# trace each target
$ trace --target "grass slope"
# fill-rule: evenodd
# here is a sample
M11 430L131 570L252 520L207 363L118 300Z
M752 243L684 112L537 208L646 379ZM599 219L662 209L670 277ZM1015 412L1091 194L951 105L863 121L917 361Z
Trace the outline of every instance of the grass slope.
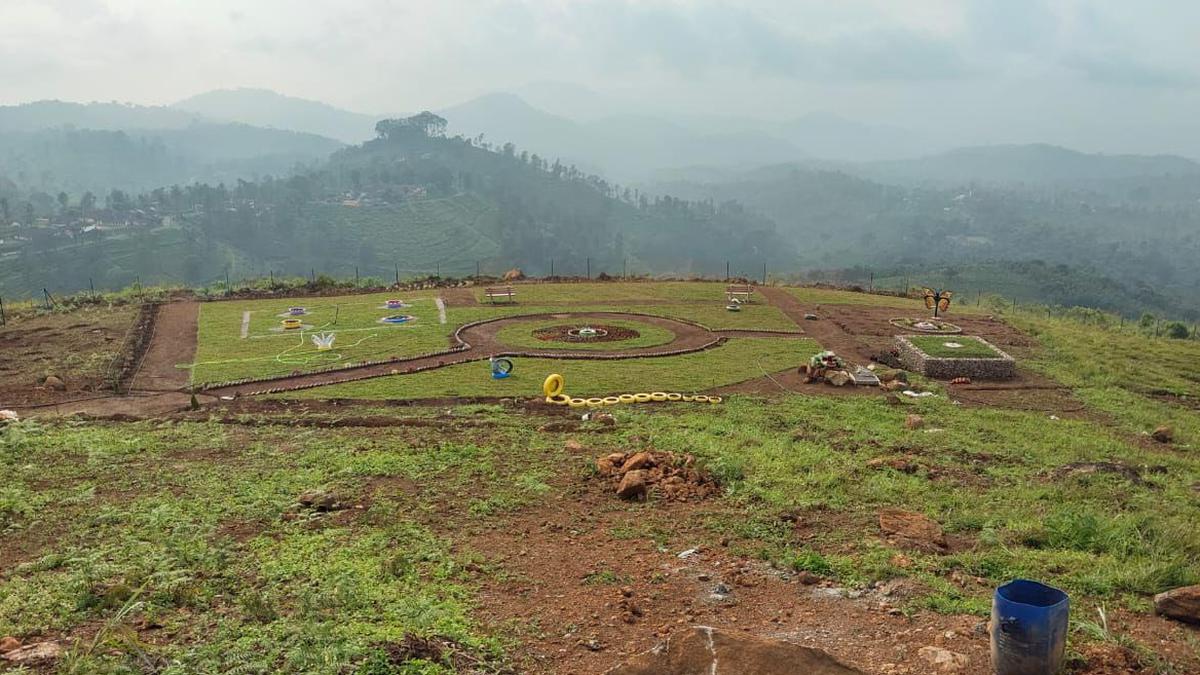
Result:
M457 396L467 397L506 396L535 397L540 395L542 382L551 373L561 373L566 380L566 393L573 396L589 396L656 391L697 392L758 377L801 364L820 348L815 342L807 339L733 338L723 345L706 351L677 356L613 361L560 360L545 358L515 358L514 376L503 380L491 380L486 363L468 363L407 375L391 376L282 394L280 398L418 399Z

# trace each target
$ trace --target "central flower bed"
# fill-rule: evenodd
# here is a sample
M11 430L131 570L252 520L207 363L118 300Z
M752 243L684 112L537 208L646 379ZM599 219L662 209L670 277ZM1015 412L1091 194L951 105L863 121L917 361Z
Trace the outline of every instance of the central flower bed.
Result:
M495 338L498 343L513 349L560 350L569 352L586 351L621 351L669 344L676 339L676 334L668 328L634 318L558 315L519 321L505 326L498 331ZM580 331L587 328L595 332Z
M585 326L569 325L559 325L540 328L533 331L532 335L539 340L544 341L569 342L611 342L634 339L640 337L640 332L631 328L614 325L589 324Z

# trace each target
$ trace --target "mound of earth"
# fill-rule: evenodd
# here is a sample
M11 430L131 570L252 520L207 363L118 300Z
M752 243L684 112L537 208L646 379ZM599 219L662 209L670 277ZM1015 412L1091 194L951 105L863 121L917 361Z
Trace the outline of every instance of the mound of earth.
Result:
M718 492L719 486L715 478L695 467L695 458L691 455L680 456L669 452L642 451L627 453L613 453L597 458L596 467L599 474L613 484L616 494L623 499L643 499L653 490L654 494L666 500L685 501L705 498Z
M608 671L605 675L710 675L714 674L797 675L861 675L861 671L843 665L822 650L798 645L780 640L766 639L745 634L727 632L704 626L698 626L681 637L672 637L667 642L633 658L629 661Z
M533 336L542 341L573 342L609 342L633 339L641 336L638 331L623 327L600 324L589 324L589 326L599 330L600 334L589 337L574 335L570 333L579 329L579 325L560 325L543 328L533 331Z

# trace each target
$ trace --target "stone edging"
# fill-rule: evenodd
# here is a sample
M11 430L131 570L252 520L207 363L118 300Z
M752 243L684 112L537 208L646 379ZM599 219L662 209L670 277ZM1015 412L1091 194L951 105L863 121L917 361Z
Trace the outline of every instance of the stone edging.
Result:
M992 358L968 357L963 358L933 357L923 351L912 342L911 338L929 336L925 334L920 336L915 335L895 336L901 352L900 358L905 367L933 379L947 380L959 377L968 377L974 379L1010 379L1016 375L1015 360L1008 354L983 338L975 336L966 336L979 341L995 351L999 356Z

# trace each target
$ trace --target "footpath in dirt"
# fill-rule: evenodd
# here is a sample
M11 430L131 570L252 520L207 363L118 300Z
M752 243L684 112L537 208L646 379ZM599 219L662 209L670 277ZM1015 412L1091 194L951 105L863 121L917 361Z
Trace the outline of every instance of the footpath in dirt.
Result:
M142 392L173 392L187 386L190 379L190 369L177 367L181 364L189 364L194 361L197 347L199 303L194 301L177 301L163 304L159 307L148 348L133 379L131 390Z

